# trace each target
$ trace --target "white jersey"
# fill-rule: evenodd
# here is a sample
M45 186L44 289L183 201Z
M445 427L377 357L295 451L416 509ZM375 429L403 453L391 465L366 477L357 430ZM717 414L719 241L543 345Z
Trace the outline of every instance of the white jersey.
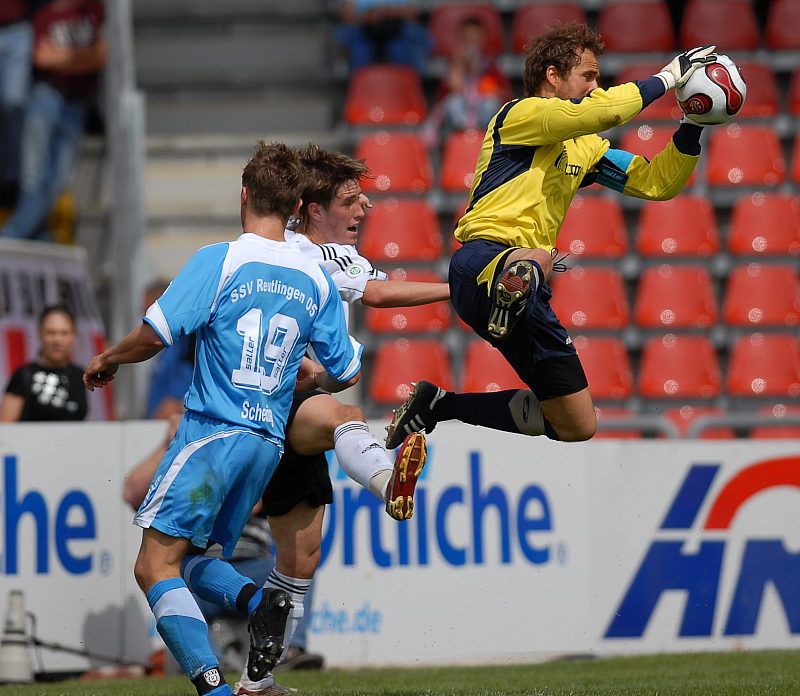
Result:
M310 241L305 235L286 229L285 234L287 241L297 243L302 252L312 258L329 273L344 303L351 304L360 300L363 296L367 282L371 280L387 281L387 274L375 268L370 262L359 254L355 246L332 243L322 244L316 244Z
M302 252L297 244L271 241L253 234L243 234L235 242L210 245L195 253L161 297L148 310L145 318L168 346L183 335L197 332L195 373L185 400L186 408L226 422L264 431L282 440L301 360L310 342L319 361L338 382L350 379L360 368L361 346L346 333L342 308L329 275Z

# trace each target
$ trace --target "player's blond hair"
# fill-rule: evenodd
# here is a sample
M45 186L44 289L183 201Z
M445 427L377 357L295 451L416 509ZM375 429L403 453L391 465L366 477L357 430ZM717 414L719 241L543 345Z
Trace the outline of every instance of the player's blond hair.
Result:
M525 95L529 97L534 95L546 78L546 73L549 66L554 66L559 76L566 79L573 68L579 64L583 51L588 49L597 56L604 54L605 46L601 36L585 24L575 21L552 27L542 34L532 39L526 46L526 57L523 78Z
M242 176L242 185L248 192L248 205L255 214L261 216L277 215L286 222L296 209L307 179L305 170L296 151L281 143L259 141L255 147L253 156L244 168Z

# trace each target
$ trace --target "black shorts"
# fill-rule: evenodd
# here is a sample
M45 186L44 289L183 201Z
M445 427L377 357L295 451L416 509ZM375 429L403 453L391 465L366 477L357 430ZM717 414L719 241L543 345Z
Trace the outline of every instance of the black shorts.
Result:
M494 339L487 331L491 302L485 285L478 285L477 278L491 261L506 250L511 251L508 247L490 240L478 239L469 241L455 251L450 261L449 280L452 302L458 314L478 335L498 349L540 401L576 393L587 387L586 377L571 339L550 306L551 292L546 282L541 282L533 300L529 302L524 314L510 336L504 340ZM504 264L498 262L495 277L502 271Z
M270 516L278 516L286 514L300 502L305 502L314 508L333 502L333 490L330 478L327 459L324 453L315 455L305 456L297 454L286 441L285 451L268 484L262 499L265 513ZM305 400L324 392L315 391L294 395L287 425L287 430L300 406Z

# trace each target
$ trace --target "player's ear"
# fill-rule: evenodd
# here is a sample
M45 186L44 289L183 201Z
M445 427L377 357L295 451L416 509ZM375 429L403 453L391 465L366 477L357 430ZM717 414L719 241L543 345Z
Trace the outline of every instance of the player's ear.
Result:
M308 203L306 208L308 212L309 217L314 220L318 220L322 218L323 212L323 207L319 203L315 202Z
M302 199L298 199L298 201L295 207L291 216L290 217L295 219L298 215L303 203Z
M240 196L240 201L242 206L246 206L248 198L247 191L246 187L242 186Z
M545 75L545 79L549 85L555 88L559 85L561 81L561 77L558 71L554 65L549 65L546 70Z

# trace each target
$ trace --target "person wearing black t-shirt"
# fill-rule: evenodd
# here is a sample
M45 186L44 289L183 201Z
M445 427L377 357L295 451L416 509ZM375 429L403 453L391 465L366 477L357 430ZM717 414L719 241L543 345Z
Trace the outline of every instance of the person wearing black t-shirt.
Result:
M82 380L83 368L68 361L76 337L74 316L64 305L51 305L42 310L39 321L40 354L36 360L17 369L10 378L0 409L0 422L33 421L78 421L86 418L88 408L86 392Z

